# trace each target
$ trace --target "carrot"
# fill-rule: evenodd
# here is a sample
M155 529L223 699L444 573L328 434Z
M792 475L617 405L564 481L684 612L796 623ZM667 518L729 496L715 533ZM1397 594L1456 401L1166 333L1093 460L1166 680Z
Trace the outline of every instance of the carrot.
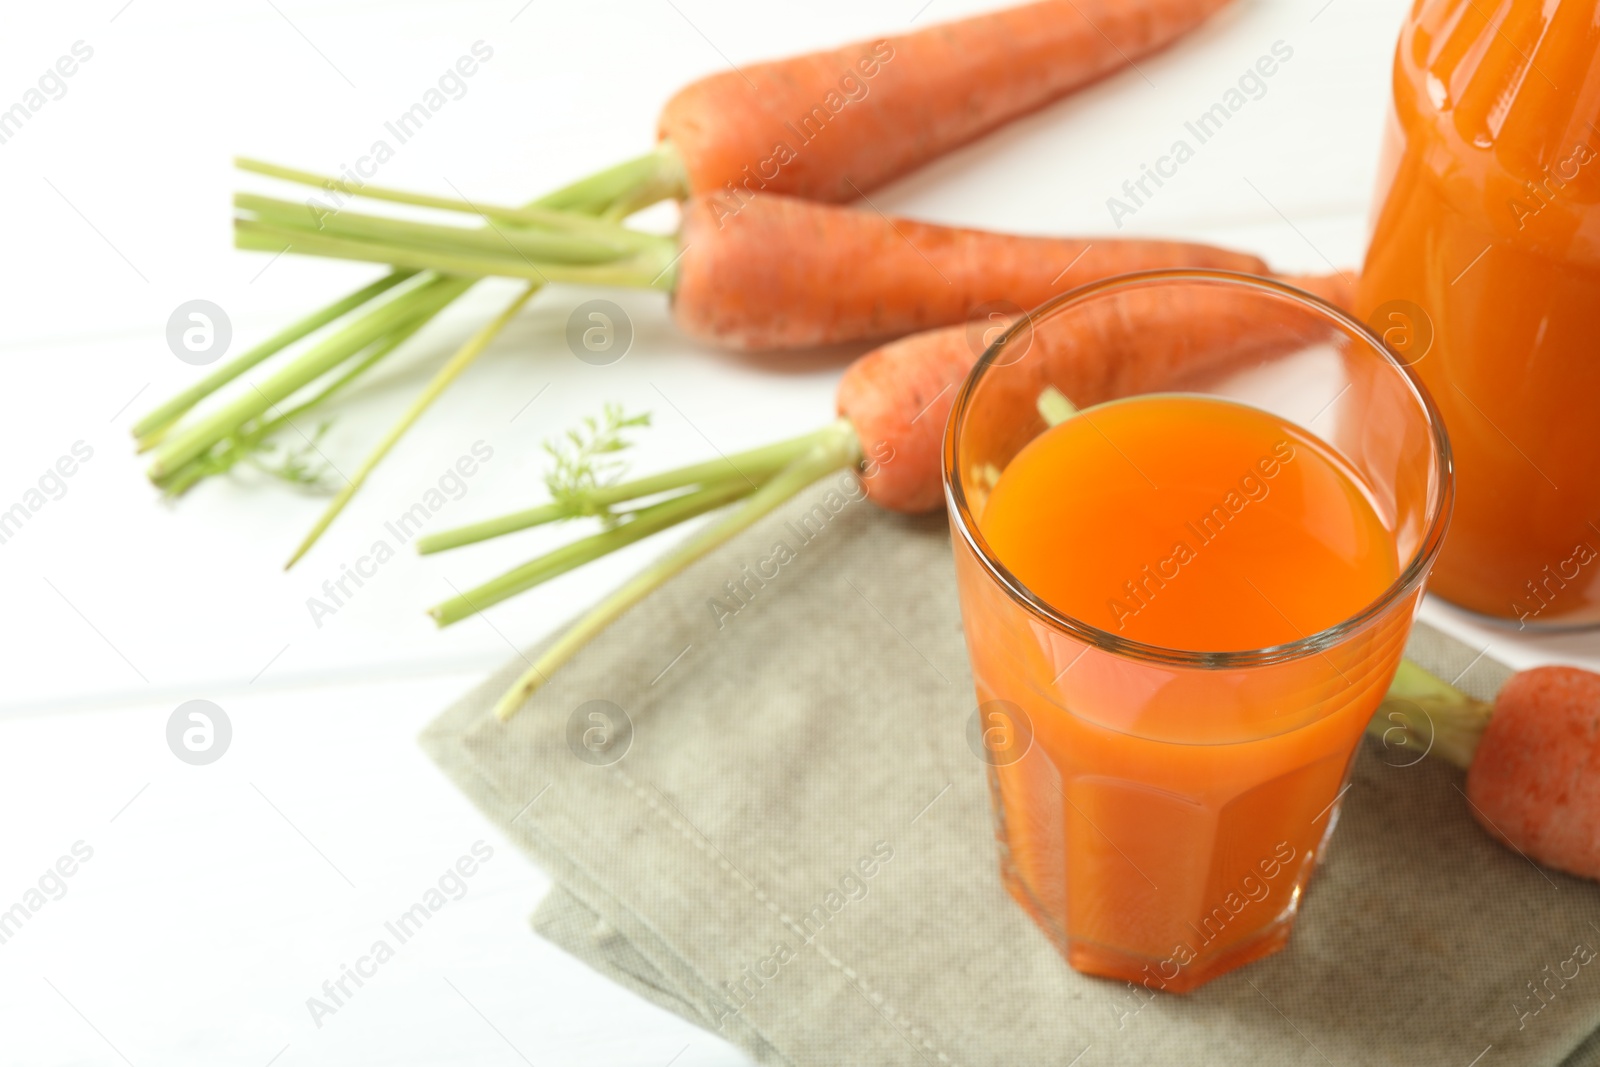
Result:
M548 505L422 540L418 549L428 552L459 546L561 518L598 514L628 502L659 500L619 517L609 528L440 604L431 611L442 626L659 529L652 520L669 504L692 515L727 503L729 491L740 501L730 514L706 527L605 600L546 651L496 707L505 718L590 638L663 582L813 482L834 471L859 471L868 497L882 507L911 512L937 509L941 500L941 441L955 389L980 353L967 325L920 333L869 352L851 365L836 395L840 418L832 425L790 441L618 485L556 508ZM1095 403L1222 365L1267 357L1309 339L1295 328L1260 312L1248 317L1227 312L1202 289L1195 298L1179 301L1155 294L1129 314L1089 322L1085 332L1050 331L1057 337L1036 336L1018 360L1032 372L1017 387L1039 395L1046 383L1067 382L1076 403ZM1337 292L1341 289L1324 279L1294 279L1303 286Z
M1161 48L1225 5L1227 0L1048 0L934 26L923 31L718 73L688 85L669 100L658 123L661 142L677 155L689 194L727 191L731 205L760 190L826 201L848 201L1002 125Z
M1467 794L1477 819L1492 835L1554 867L1590 878L1600 878L1600 675L1576 668L1552 666L1521 672L1508 681L1501 691L1467 778Z
M942 501L940 445L955 391L980 353L966 325L919 333L887 344L855 360L846 371L836 391L837 414L849 421L866 455L895 457L863 484L870 498L887 510L912 513L934 510Z
M1085 333L1051 330L1022 336L1028 366L1035 371L1016 386L1038 392L1050 381L1066 381L1062 388L1079 407L1145 391L1155 382L1175 380L1175 365L1197 374L1222 359L1244 361L1281 348L1296 337L1279 324L1240 318L1204 304L1206 292L1186 289L1178 300L1168 293L1128 294L1116 310L1143 309L1127 316L1106 314L1086 320ZM869 497L886 510L914 513L935 509L942 503L941 443L955 392L980 353L969 326L958 326L910 336L881 347L856 360L847 370L837 390L837 411L853 425L865 454L896 456L865 484ZM1340 275L1290 278L1282 280L1314 294L1348 299L1354 286Z
M1369 727L1369 733L1442 758L1467 771L1465 796L1474 819L1493 837L1533 860L1578 876L1600 880L1600 674L1571 667L1549 666L1518 672L1502 686L1492 705L1472 698L1406 662L1402 667L1387 701Z
M1004 301L1021 310L1093 279L1150 268L1188 266L1264 274L1267 266L1256 257L1196 244L1168 241L1026 237L935 225L778 196L754 200L734 219L718 219L715 200L700 198L686 207L673 307L675 323L692 337L742 350L782 349L897 336L965 320L985 304Z
M729 217L715 198L699 197L687 203L677 240L595 222L563 232L541 231L509 239L465 227L437 226L345 213L334 219L316 218L301 206L257 196L240 197L236 230L241 247L375 261L463 276L494 274L533 281L557 280L668 290L678 326L697 339L744 351L784 349L893 337L966 320L985 305L1003 301L1019 311L1085 282L1121 273L1165 267L1210 268L1260 274L1268 268L1258 257L1199 244L1159 240L1087 239L1019 236L931 224L778 195L762 195Z

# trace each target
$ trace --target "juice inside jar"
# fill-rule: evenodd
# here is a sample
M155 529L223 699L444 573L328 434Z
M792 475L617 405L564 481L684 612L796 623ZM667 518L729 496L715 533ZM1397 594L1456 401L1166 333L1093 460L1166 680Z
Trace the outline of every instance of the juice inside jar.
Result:
M976 633L969 619L980 698L1020 703L1033 735L1028 756L993 768L1007 886L1080 969L1179 992L1278 948L1324 838L1355 746L1400 652L1396 640L1367 662L1314 656L1288 666L1260 689L1280 696L1252 701L1249 672L1228 679L1178 678L1162 692L1121 692L1118 675L1089 666L1054 693L1028 692L1040 672L991 649L1026 646L1016 635ZM1349 618L1383 596L1398 575L1395 542L1351 468L1322 440L1264 411L1216 398L1166 393L1094 406L1039 435L1009 462L985 503L978 525L995 558L1050 607L1107 632L1170 649L1227 652L1288 644ZM1283 707L1284 691L1307 692L1306 706ZM1305 686L1284 685L1284 671L1304 674Z
M1593 441L1600 414L1600 360L1595 359L1595 335L1600 323L1600 133L1592 122L1600 110L1600 23L1595 0L1516 0L1492 6L1465 0L1426 0L1417 4L1402 33L1394 64L1394 101L1375 225L1355 310L1398 348L1430 389L1450 436L1456 468L1456 499L1450 528L1428 588L1469 610L1535 627L1600 623L1600 453Z

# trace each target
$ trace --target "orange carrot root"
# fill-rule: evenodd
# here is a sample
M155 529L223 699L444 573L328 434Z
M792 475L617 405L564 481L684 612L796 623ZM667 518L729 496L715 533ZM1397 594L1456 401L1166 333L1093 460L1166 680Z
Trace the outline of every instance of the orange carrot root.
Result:
M686 86L667 103L659 121L659 134L676 148L693 193L761 190L835 202L847 201L1100 77L1125 69L1142 56L1163 47L1225 5L1230 0L1047 0L927 28L918 32L718 73Z
M889 510L908 513L932 511L942 504L940 445L955 391L981 353L963 324L901 338L859 358L848 368L837 389L837 412L852 422L865 455L885 460L863 484L873 502Z
M874 212L764 194L747 202L736 214L718 199L702 197L686 203L674 300L674 318L688 335L741 350L809 347L859 339L895 337L966 320L986 304L1002 302L1017 313L1080 284L1117 274L1153 268L1202 267L1261 274L1268 268L1258 257L1198 244L1155 240L1079 239L1018 236L885 217Z
M1600 675L1572 667L1543 667L1517 673L1502 689L1467 776L1467 794L1475 817L1490 834L1545 865L1584 877L1600 878Z
M1016 387L1037 391L1054 382L1080 407L1135 393L1228 363L1262 358L1307 340L1296 327L1255 316L1243 318L1235 301L1217 302L1203 289L1177 294L1149 292L1139 314L1128 314L1128 303L1082 322L1073 332L1047 324L1037 329L1020 363ZM966 324L904 337L860 357L848 368L836 392L837 411L854 425L865 456L891 457L864 483L871 499L888 510L912 513L934 510L942 504L941 446L946 422L958 388L983 349L982 332ZM1339 292L1343 279L1294 278L1283 280L1309 291Z

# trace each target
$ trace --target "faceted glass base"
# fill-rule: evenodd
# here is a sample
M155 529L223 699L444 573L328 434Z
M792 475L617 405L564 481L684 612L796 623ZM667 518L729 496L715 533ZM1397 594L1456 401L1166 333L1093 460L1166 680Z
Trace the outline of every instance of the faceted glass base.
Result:
M1297 886L1292 903L1273 921L1252 931L1247 937L1215 953L1182 964L1177 957L1151 958L1068 937L1038 904L1009 865L1002 860L1002 880L1008 892L1041 929L1074 970L1095 976L1123 980L1153 991L1185 994L1228 972L1278 952L1289 942L1300 894Z

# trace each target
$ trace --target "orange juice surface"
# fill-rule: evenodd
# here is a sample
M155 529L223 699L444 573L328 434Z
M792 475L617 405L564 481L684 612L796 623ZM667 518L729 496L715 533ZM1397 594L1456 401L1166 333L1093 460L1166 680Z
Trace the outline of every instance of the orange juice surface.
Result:
M1302 888L1332 822L1354 748L1398 661L1407 619L1374 627L1360 640L1290 661L1228 671L1133 662L1094 647L1064 653L1061 638L987 610L968 586L966 623L981 703L1015 709L1032 741L1025 757L992 765L1007 886L1081 970L1125 978L1149 989L1184 990L1282 946ZM1135 397L1090 408L1037 436L1006 465L982 509L978 525L994 557L1039 598L1063 614L1131 641L1191 652L1235 652L1288 644L1350 618L1381 598L1397 577L1396 544L1348 465L1318 438L1261 410L1209 397L1169 394Z
M995 488L982 517L982 530L998 560L1044 601L1067 616L1141 643L1192 651L1238 651L1291 643L1351 616L1380 596L1397 575L1393 540L1346 466L1314 437L1256 408L1199 396L1157 395L1124 400L1092 409L1043 433L1011 461Z
M1454 452L1457 494L1449 531L1429 589L1468 609L1534 626L1600 623L1600 454L1594 439L1600 419L1600 359L1595 358L1600 316L1600 18L1595 0L1511 0L1493 5L1464 0L1420 0L1404 28L1394 63L1394 100L1374 231L1360 286L1357 312L1413 363L1442 413Z

